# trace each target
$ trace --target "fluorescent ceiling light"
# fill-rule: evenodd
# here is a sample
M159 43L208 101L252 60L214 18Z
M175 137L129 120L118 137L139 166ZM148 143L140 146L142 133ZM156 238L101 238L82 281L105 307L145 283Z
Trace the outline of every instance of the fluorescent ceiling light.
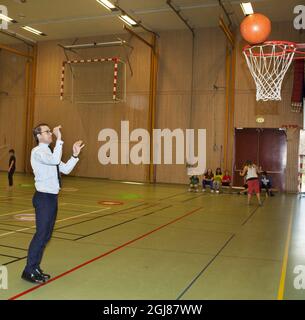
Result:
M251 2L246 2L248 3L242 3L240 4L243 11L244 15L250 15L254 13L253 8Z
M37 35L45 36L45 35L44 33L40 31L35 29L28 26L23 26L22 28L27 31L28 31Z
M0 14L0 20L3 20L9 22L16 23L17 21L3 14Z
M120 15L119 17L122 21L126 23L130 26L136 26L137 24L137 22L135 21L127 15L125 13L124 15Z
M110 1L106 0L97 0L97 2L104 6L107 9L111 11L117 10L116 6L111 3Z

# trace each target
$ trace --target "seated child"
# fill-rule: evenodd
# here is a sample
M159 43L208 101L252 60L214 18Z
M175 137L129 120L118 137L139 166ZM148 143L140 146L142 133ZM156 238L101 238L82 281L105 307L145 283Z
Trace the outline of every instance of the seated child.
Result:
M225 186L231 186L231 177L228 170L226 170L224 175L222 179L222 185Z
M213 182L213 187L216 191L216 193L219 193L221 188L222 182L222 180L223 176L220 168L217 168L215 174Z
M202 182L202 192L205 192L206 190L206 186L207 184L210 188L212 193L213 191L214 193L213 186L213 181L214 175L211 169L208 169L204 175Z
M198 192L199 181L199 177L196 175L194 175L190 177L190 187L188 191L191 191L189 192L193 191Z
M269 196L274 196L274 195L270 189L272 188L272 181L270 176L268 176L266 171L263 171L261 174L260 180L261 188L266 190L266 195Z

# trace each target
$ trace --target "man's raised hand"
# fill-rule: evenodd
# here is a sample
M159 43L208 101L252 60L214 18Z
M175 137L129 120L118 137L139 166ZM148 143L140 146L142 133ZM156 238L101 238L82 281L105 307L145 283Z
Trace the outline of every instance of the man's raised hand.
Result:
M61 135L62 137L60 130L62 128L61 125L58 126L53 129L53 134L56 136L57 140L61 140Z
M84 146L83 141L79 140L80 141L75 142L73 146L73 156L77 157L81 151L82 149L85 145Z

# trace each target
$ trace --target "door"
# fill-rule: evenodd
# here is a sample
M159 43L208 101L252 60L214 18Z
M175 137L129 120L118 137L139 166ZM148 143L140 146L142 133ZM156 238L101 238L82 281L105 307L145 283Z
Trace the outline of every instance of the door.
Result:
M243 178L239 174L246 160L251 160L257 165L262 167L263 170L268 172L272 178L273 183L273 187L277 188L281 191L285 191L285 175L287 156L287 144L285 131L277 129L272 129L247 128L243 129L235 129L235 152L234 177L234 186L242 186L243 182Z

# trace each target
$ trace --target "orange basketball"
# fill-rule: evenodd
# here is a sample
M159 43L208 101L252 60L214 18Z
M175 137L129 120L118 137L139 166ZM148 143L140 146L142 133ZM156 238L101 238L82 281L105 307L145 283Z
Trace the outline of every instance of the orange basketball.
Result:
M240 31L243 38L250 44L257 44L266 41L271 31L271 21L265 16L261 14L257 13L256 13L246 17L242 22L240 26Z

